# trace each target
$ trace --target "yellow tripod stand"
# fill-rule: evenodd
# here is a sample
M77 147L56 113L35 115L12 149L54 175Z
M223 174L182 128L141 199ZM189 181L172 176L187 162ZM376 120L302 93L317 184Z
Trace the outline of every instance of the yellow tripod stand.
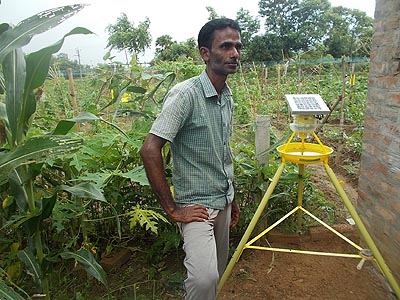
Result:
M323 145L313 130L312 135L318 143L306 143L305 139L309 133L292 131L293 133L286 144L281 145L277 149L282 158L282 162L275 174L254 215L235 251L220 281L218 288L218 295L231 273L234 266L245 249L253 249L316 255L335 256L354 258L359 258L360 262L356 268L361 269L366 260L370 260L375 261L383 274L387 279L398 299L400 299L400 288L359 216L328 163L329 155L333 152L332 148ZM313 215L302 206L303 184L303 180L304 168L306 164L313 164L322 162L328 175L336 190L340 196L354 221L368 248L364 249ZM298 225L300 226L302 222L302 216L304 212L322 225L357 249L357 253L353 254L310 251L254 246L255 242L290 216L297 212ZM299 181L298 188L298 206L289 212L279 220L249 241L249 238L254 229L274 190L285 167L287 161L298 164ZM297 133L302 142L291 142Z

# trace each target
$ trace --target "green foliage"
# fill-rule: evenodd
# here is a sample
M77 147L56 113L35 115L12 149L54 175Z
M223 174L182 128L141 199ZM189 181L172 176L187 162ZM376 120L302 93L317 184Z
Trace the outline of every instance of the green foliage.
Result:
M293 0L287 1L263 0L259 2L259 15L265 18L265 34L254 36L247 47L245 61L279 61L288 59L308 51L318 49L324 49L322 56L331 55L337 58L344 56L359 56L364 57L369 56L369 52L371 43L373 20L364 13L357 10L340 7L331 7L329 0L307 0L303 1Z
M133 53L138 54L144 51L150 45L151 41L151 36L149 32L150 20L146 17L145 21L139 23L138 27L134 27L134 24L129 22L127 15L123 12L117 20L116 24L107 26L107 30L109 35L108 39L107 48L109 47L117 49L121 51L124 50L128 50L129 53Z
M107 287L108 287L108 283L106 278L106 274L103 269L97 262L93 255L89 250L85 249L81 249L75 253L69 252L64 252L60 253L61 256L66 259L74 259L82 265L83 265L87 272L102 283Z
M139 224L147 230L149 230L154 233L157 234L158 231L157 224L161 221L168 223L169 223L167 219L162 215L161 214L151 210L144 210L139 207L139 206L136 206L134 210L128 213L128 215L130 218L130 228L134 228L137 224Z
M154 59L152 60L152 64L155 64L160 61L183 61L187 59L191 59L196 62L201 62L202 60L200 56L198 51L197 44L194 38L191 38L184 42L179 43L175 41L168 35L163 35L156 40L156 44L155 55Z
M0 61L5 82L4 86L5 102L1 102L1 127L6 134L2 146L0 171L3 175L0 184L2 195L7 195L7 202L3 203L2 222L8 220L2 228L19 237L18 244L24 244L27 248L18 252L18 257L25 266L28 274L32 275L38 291L44 293L46 299L50 299L50 292L48 280L49 262L42 237L43 222L50 217L56 201L56 193L51 186L37 186L35 180L40 174L43 163L49 159L62 156L66 153L76 151L83 140L64 136L44 135L32 137L28 135L36 108L37 96L34 92L43 85L48 73L51 55L60 50L65 38L70 35L77 34L90 34L89 30L82 28L75 28L56 43L52 45L25 56L20 47L29 43L33 35L43 32L57 25L83 8L83 5L73 5L50 10L43 12L24 20L15 27L11 27L7 24L1 24Z

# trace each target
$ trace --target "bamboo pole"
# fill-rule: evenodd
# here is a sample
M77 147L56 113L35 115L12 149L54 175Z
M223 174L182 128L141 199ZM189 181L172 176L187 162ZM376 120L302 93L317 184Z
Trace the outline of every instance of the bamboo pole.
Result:
M344 115L345 99L346 81L346 65L344 57L342 57L342 80L341 105L340 124L341 132L343 131L344 119Z
M281 85L281 66L279 63L277 67L278 76L277 81L278 79L277 86L277 118L279 122L280 120L280 103Z
M298 80L297 91L300 95L301 94L302 88L302 72L303 74L301 66L299 64L298 71Z
M74 113L74 117L75 116L78 114L78 110L77 105L75 93L74 84L72 71L72 67L67 69L69 82L71 101ZM80 130L80 123L76 123L76 128L78 133Z

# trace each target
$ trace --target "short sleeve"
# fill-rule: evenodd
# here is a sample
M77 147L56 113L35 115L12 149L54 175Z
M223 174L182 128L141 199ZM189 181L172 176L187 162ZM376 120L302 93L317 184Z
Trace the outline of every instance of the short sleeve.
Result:
M161 112L154 122L150 131L153 134L169 141L173 142L177 134L184 124L188 114L190 105L190 96L177 86L168 92L165 98L163 106Z

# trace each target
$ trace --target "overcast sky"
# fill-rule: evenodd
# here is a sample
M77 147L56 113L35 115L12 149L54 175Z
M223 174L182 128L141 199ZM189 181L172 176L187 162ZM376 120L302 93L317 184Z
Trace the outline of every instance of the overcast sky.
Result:
M42 11L60 6L78 3L90 4L78 13L50 31L34 37L29 46L24 48L24 52L31 52L58 41L65 34L75 27L85 27L96 34L90 35L78 35L67 37L60 52L67 53L70 59L77 59L79 50L81 63L93 65L103 62L102 58L106 52L107 38L106 27L111 24L115 24L117 19L122 13L126 14L135 27L147 17L150 19L150 31L152 38L153 49L155 41L161 35L168 34L172 36L175 41L182 42L192 37L197 39L197 34L202 25L207 21L209 15L206 9L207 5L213 7L218 14L235 19L238 11L243 8L249 11L252 16L258 16L258 0L199 0L195 1L185 0L81 0L83 2L67 0L0 0L0 23L9 23L15 25L24 19ZM375 0L330 0L332 6L341 6L358 9L367 13L370 17L374 17ZM153 57L153 50L149 49L145 53L140 59L142 63L148 61ZM125 61L124 56L115 50L113 54L121 61Z

